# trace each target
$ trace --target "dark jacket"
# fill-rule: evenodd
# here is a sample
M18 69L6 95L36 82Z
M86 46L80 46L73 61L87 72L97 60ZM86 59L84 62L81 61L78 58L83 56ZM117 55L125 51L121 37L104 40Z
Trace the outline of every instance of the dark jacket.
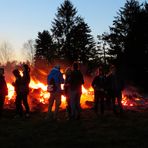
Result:
M98 75L98 76L95 77L92 82L92 87L93 87L95 91L105 91L106 89L106 78L103 76Z
M107 83L108 91L110 95L116 96L120 95L124 87L124 83L123 78L119 75L121 74L114 73L116 74L110 74L107 78Z
M4 96L8 95L8 90L7 85L5 79L5 77L4 76L0 76L0 95L4 95Z
M24 85L25 83L24 84L24 80L20 75L20 78L19 76L13 84L14 87L17 94L21 94L24 93L22 94L27 93L27 90L26 85Z
M72 90L76 91L74 90L81 92L82 91L81 88L82 84L84 84L84 79L82 74L80 70L73 70L71 74L70 82L70 86L71 90Z
M22 82L23 80L23 84L25 88L24 92L25 91L27 93L29 93L29 86L30 80L30 76L29 72L25 71L24 70L23 75L22 80L23 78Z

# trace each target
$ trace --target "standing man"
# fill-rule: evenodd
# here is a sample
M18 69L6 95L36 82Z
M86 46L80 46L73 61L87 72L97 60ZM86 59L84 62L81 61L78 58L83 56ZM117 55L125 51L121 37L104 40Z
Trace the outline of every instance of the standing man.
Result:
M107 74L107 79L108 83L107 81L108 87L108 94L111 98L113 106L113 111L116 115L118 114L116 106L116 100L117 98L118 108L119 106L120 116L123 112L122 99L122 91L124 87L123 78L122 80L121 73L120 74L118 70L117 72L117 68L113 65L110 66L110 71L108 75Z
M8 90L4 75L4 68L0 68L0 118L2 113L5 100L5 96L8 95Z
M80 117L80 108L81 110L80 104L80 100L82 92L82 84L84 84L84 79L82 74L80 70L79 69L78 63L76 62L74 62L73 65L73 69L71 74L70 85L70 97L71 113L71 118L74 119L79 119Z
M47 82L49 89L50 87L49 92L50 92L49 105L48 110L49 118L53 117L52 116L52 107L55 100L55 109L53 119L56 120L58 119L58 115L59 107L61 103L61 96L62 92L61 89L61 84L64 84L64 79L62 73L60 71L60 66L58 65L54 67L49 74L47 78Z
M30 79L30 67L26 64L24 64L23 67L23 77L22 77L25 90L24 88L24 92L22 96L24 106L25 106L26 113L25 116L28 117L30 116L29 112L30 114L30 110L28 102L29 87Z
M103 68L100 66L98 69L97 77L96 75L92 82L92 86L94 90L94 110L97 115L98 115L98 109L100 109L100 112L103 116L104 112L104 101L106 94L106 88L105 84L106 86L105 82L106 84L106 79L103 72Z
M13 73L15 77L15 82L12 83L13 87L14 86L16 94L16 98L15 102L16 106L16 113L15 118L20 117L24 116L23 115L23 109L22 102L23 98L22 100L23 97L22 97L24 94L24 87L23 80L18 69L14 69L16 70L13 70Z
M67 106L66 107L66 113L68 114L66 114L69 120L71 117L71 113L70 98L70 89L71 91L70 86L70 82L72 70L71 67L68 67L65 72L65 78L64 89L64 93L66 97Z

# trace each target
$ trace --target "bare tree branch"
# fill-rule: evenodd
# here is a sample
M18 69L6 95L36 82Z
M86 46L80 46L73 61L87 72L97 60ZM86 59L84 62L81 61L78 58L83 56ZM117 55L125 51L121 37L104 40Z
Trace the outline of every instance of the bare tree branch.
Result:
M28 61L33 65L34 63L34 58L35 52L34 41L32 40L28 40L25 44L24 42L23 48L23 52L25 55Z
M8 62L12 59L13 55L14 52L10 43L6 41L5 40L2 44L1 42L0 49L0 62L4 64Z

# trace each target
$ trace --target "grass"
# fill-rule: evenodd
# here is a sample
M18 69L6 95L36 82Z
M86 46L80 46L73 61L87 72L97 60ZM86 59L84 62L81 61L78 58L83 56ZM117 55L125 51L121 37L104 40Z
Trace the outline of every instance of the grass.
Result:
M83 110L81 119L76 121L67 121L65 118L65 112L63 111L60 112L60 118L61 120L57 122L53 121L45 120L46 113L34 113L36 112L31 113L31 117L28 119L22 118L24 119L13 119L14 114L14 110L4 110L3 116L0 120L0 147L3 148L21 148L31 147L34 148L44 148L49 147L47 148L58 147L63 148L70 147L68 148L86 147L109 148L107 147L120 148L140 148L140 147L144 148L148 148L147 136L148 138L148 111L135 112L131 111L126 111L124 117L117 117L110 111L106 112L104 116L97 118L92 110Z

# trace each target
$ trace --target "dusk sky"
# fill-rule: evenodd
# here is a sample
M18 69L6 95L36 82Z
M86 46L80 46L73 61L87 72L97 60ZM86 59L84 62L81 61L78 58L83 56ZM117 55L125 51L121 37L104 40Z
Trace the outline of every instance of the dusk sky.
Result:
M9 42L12 46L12 48L19 52L25 42L30 39L36 39L37 37L37 33L40 31L46 30L50 30L51 28L51 22L55 16L56 12L57 14L57 7L58 7L65 1L63 0L0 0L0 43L4 42L5 41ZM96 38L97 34L102 34L103 32L108 31L108 26L111 26L114 18L117 14L118 10L125 4L126 0L71 0L72 4L76 7L78 12L77 14L84 18L85 22L89 25L92 31L92 35ZM143 0L139 0L140 3L145 1Z

